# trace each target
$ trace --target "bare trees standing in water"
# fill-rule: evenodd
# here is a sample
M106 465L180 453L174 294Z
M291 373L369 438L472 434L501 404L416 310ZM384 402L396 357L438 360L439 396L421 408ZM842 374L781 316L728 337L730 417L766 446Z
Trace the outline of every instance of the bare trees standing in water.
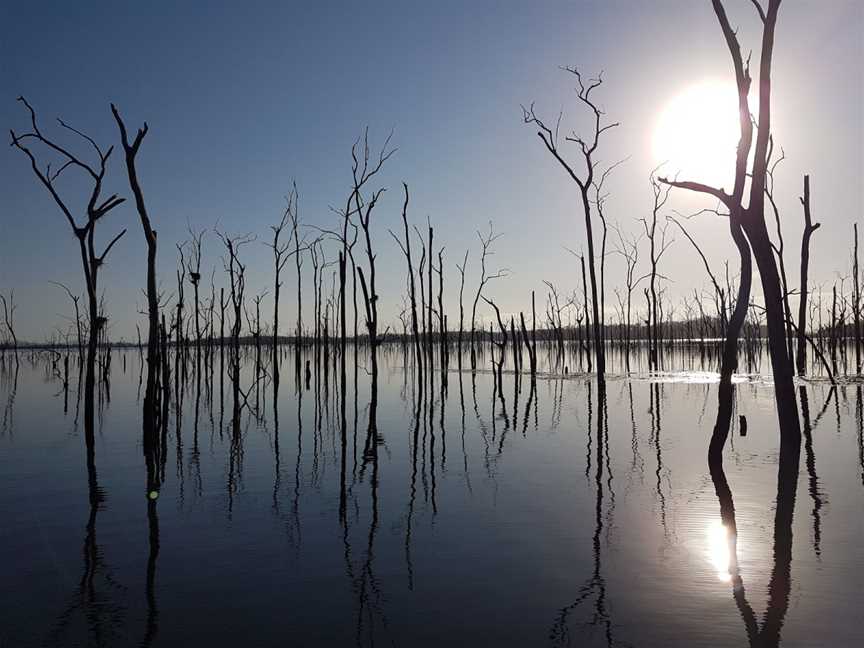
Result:
M752 254L760 271L766 314L769 350L774 377L776 403L783 442L800 443L800 426L793 380L793 368L787 347L786 331L787 323L784 313L784 298L773 247L767 230L764 213L771 138L771 75L775 30L780 0L769 0L767 11L755 2L763 26L759 70L759 113L756 122L756 141L753 149L753 123L748 101L751 82L749 59L744 61L736 31L731 27L721 0L711 0L732 59L738 96L740 135L737 151L734 186L732 193L696 181L659 179L669 185L709 195L718 200L729 212L730 231L742 258L742 277L739 287L738 303L749 301L749 278L744 276L744 268ZM733 314L726 340L735 336L734 327L737 323ZM750 179L748 205L744 206L745 182ZM751 148L753 160L748 171Z
M618 122L604 123L602 119L603 113L591 96L592 92L602 84L602 75L585 83L579 70L573 67L563 68L575 77L577 84L577 100L591 112L594 131L585 139L574 132L564 137L566 142L578 144L582 159L580 165L584 166L584 173L580 174L577 170L575 164L566 160L559 148L559 131L561 119L560 114L553 130L537 117L532 103L529 109L523 108L523 119L526 124L532 124L538 128L537 134L550 154L554 157L579 188L587 242L593 323L594 350L596 358L596 371L599 381L603 382L605 374L605 353L604 332L602 324L602 294L598 294L595 246L593 230L594 224L593 217L597 204L592 208L590 193L594 185L596 164L594 155L598 148L601 134L617 126ZM605 220L603 239L605 241Z
M112 248L127 230L122 230L110 240L100 253L96 252L95 233L97 223L125 200L113 194L103 198L103 185L108 161L113 151L113 145L104 151L92 138L58 119L60 126L79 137L94 150L98 161L94 164L43 134L38 124L35 110L24 97L18 97L29 113L31 129L23 133L11 132L12 144L26 155L30 162L32 170L63 214L78 242L87 295L88 331L85 384L85 429L92 432L94 421L94 395L96 356L100 333L107 323L107 318L100 312L99 297L99 272ZM83 209L85 219L83 224L79 224L73 214L81 209L70 206L69 201L61 196L55 182L67 170L79 171L87 180L91 187L86 205ZM35 143L54 156L57 165L53 170L50 162L42 169L30 144Z

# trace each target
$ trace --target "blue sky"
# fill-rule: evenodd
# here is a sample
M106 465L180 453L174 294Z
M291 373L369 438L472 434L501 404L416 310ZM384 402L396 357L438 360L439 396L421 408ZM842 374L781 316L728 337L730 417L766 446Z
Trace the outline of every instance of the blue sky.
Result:
M404 264L386 229L399 226L402 180L412 189L411 217L420 225L430 215L445 253L448 309L454 322L458 276L454 265L470 245L468 290L476 285L476 230L491 221L502 236L491 264L509 267L513 275L490 286L490 293L507 312L527 307L532 288L542 294L544 278L568 291L578 286L577 264L563 247L582 248L584 235L576 188L542 149L534 131L521 123L520 103L536 102L538 112L553 118L562 107L574 128L583 125L569 78L557 66L576 63L589 74L603 69L605 82L597 96L611 119L622 123L603 143L599 158L608 163L630 156L609 183L608 216L634 232L650 209L651 133L666 102L690 85L708 79L731 79L731 66L709 2L663 0L659 2L374 2L290 2L3 3L0 20L6 26L0 44L0 124L24 130L28 119L14 97L23 93L38 110L44 130L65 138L52 122L57 115L107 145L118 141L108 102L117 103L130 126L146 120L151 128L139 156L139 171L160 243L160 275L167 292L174 292L175 242L187 238L187 225L268 236L268 225L278 221L292 179L299 185L303 220L324 227L336 222L329 206L343 204L350 184L350 145L368 124L373 143L381 143L392 128L397 152L380 178L388 190L373 221L379 268L382 319L394 321L404 283ZM817 283L847 272L851 223L862 214L862 77L864 10L856 1L787 2L781 8L775 57L775 136L789 157L778 173L778 189L792 264L801 227L799 196L804 172L812 174L814 217L824 224L815 237L811 269ZM68 302L48 281L61 280L83 293L80 265L71 232L18 150L0 146L0 291L16 290L19 337L38 340L63 324ZM143 295L145 249L135 209L130 203L115 210L98 231L107 238L126 226L129 232L112 252L102 276L114 338L133 336ZM685 294L707 283L696 256L682 238L663 257L671 295ZM733 249L723 222L703 217L691 228L718 267ZM246 248L250 295L271 288L271 256L259 242ZM758 21L748 0L727 0L727 8L745 47L758 51ZM115 154L106 189L128 196L121 156ZM220 268L218 240L208 234L203 266ZM698 205L691 197L675 195L671 207L686 212ZM608 259L609 288L621 278L619 259ZM282 322L294 321L293 307L287 298ZM64 188L71 197L81 185L70 178Z

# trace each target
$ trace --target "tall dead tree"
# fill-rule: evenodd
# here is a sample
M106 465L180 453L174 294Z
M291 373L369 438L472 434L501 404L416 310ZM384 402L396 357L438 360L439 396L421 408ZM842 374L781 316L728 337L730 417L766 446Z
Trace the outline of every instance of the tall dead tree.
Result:
M456 266L460 273L459 308L459 329L457 337L457 362L461 371L464 325L464 304L463 300L465 280L465 273L469 252L467 248L461 265L457 263Z
M520 310L520 320L523 344L527 348L529 356L530 371L532 383L532 386L536 378L536 369L537 365L536 358L536 321L535 298L534 290L532 293L532 327L530 339L527 329L524 316Z
M766 11L758 0L752 0L763 26L760 57L757 129L755 147L751 146L753 129L748 101L751 79L748 62L744 62L736 32L730 24L721 0L711 0L733 62L736 80L741 136L736 155L736 176L732 194L701 182L660 179L670 185L709 195L720 201L730 211L730 225L740 224L759 269L765 303L768 344L774 378L775 396L782 443L800 444L801 431L792 369L788 354L782 288L773 249L765 221L765 195L769 142L771 134L771 72L776 22L781 0L769 0ZM749 177L750 182L748 206L743 205L744 183ZM752 148L751 169L746 171Z
M476 332L476 311L478 303L488 282L497 279L508 276L509 270L505 268L499 269L491 274L487 272L486 262L487 258L495 253L491 249L492 244L504 234L494 234L491 220L489 222L489 234L483 235L478 229L477 234L481 247L480 261L481 273L479 284L472 304L470 338L471 360L471 365L472 369L476 368L475 336Z
M296 209L297 188L295 183L286 198L287 204L279 224L270 227L274 234L273 242L268 245L273 250L274 260L274 301L272 347L274 362L274 380L278 380L278 368L276 364L279 327L279 301L282 284L281 279L281 273L289 259L294 255L298 253L299 245L291 250L291 239L279 242L284 228L290 224L295 231L297 218Z
M444 281L443 258L445 247L441 247L438 252L438 267L435 271L437 272L439 280L438 299L438 308L440 359L442 371L446 379L446 372L445 370L448 352L448 345L447 318L444 312L443 295Z
M433 285L434 255L433 246L433 241L434 231L428 216L427 217L428 241L429 256L428 283L428 328L429 334L427 340L427 361L431 371L433 363L433 336L434 332L433 313L434 308Z
M366 320L366 326L369 339L373 380L377 380L378 372L378 348L381 343L378 334L378 301L379 297L376 290L376 276L375 263L376 255L373 251L370 230L370 223L371 215L378 201L385 190L383 188L376 191L367 199L363 198L358 188L355 198L355 203L366 246L366 251L368 267L368 282L361 266L358 266L358 274L363 295Z
M409 202L409 194L408 185L403 182L404 196L402 211L402 216L404 235L404 242L397 237L391 229L390 233L401 249L406 259L408 268L408 281L409 297L411 305L411 321L415 352L415 361L417 365L418 379L422 379L422 351L419 330L415 277L411 253L410 236L407 218L407 209Z
M230 303L233 308L232 328L230 332L232 344L235 354L239 357L240 334L242 327L243 308L246 283L245 273L246 267L239 259L239 249L255 239L250 235L235 236L233 237L216 230L216 234L225 247L227 254L223 259L224 266L229 279L229 293Z
M858 224L853 222L853 254L852 259L853 269L852 284L852 301L851 306L853 321L853 326L856 368L856 374L860 374L862 366L861 361L861 280L859 268L858 243ZM841 285L841 296L842 294L842 283Z
M17 365L19 360L18 355L18 341L14 325L14 314L17 307L14 302L14 290L11 290L8 299L4 294L0 293L0 302L3 308L4 324L11 339L14 356Z
M558 162L579 188L586 231L588 250L593 316L593 331L598 380L602 382L605 378L605 356L604 333L602 323L602 298L598 292L598 286L592 216L593 211L590 196L591 189L594 184L596 161L594 157L599 145L601 134L619 125L617 122L602 124L603 113L590 94L603 83L601 74L585 83L579 70L570 66L562 68L575 77L577 84L577 100L590 111L593 118L593 132L586 140L574 132L565 137L565 141L577 144L581 152L584 175L577 173L575 164L565 160L559 146L559 130L562 117L560 113L553 131L535 114L533 102L527 110L523 105L523 119L526 124L534 124L538 129L537 134L549 152Z
M302 338L302 270L303 258L301 252L301 248L305 243L305 236L302 242L299 233L299 195L295 189L295 209L291 223L291 237L294 243L294 253L297 287L297 307L295 341L295 375L299 391L301 364L301 358L300 349Z
M98 161L95 165L85 161L54 140L44 136L38 125L35 111L25 98L18 97L30 115L31 131L20 134L10 130L12 144L26 155L37 178L46 189L63 214L78 241L88 300L88 341L85 380L85 430L88 435L93 433L95 409L94 399L96 355L99 337L107 319L100 313L98 280L100 271L110 250L125 233L125 229L111 239L100 254L96 254L95 231L97 223L126 199L113 194L103 199L102 194L104 177L113 146L104 151L92 138L58 119L61 127L85 140L95 150ZM54 184L58 177L69 169L78 170L89 179L92 184L84 211L86 219L83 225L78 224L66 200L60 196L58 188ZM43 171L29 145L31 141L39 144L57 156L61 163L54 171L49 163Z
M125 162L129 184L132 191L147 246L146 296L148 304L147 381L145 389L144 409L145 429L155 431L154 419L148 419L157 415L159 404L159 396L156 392L156 385L161 368L159 364L159 299L156 278L157 234L151 225L136 167L136 158L142 142L148 131L147 122L138 131L130 144L125 124L116 106L112 103L110 107L118 127L125 156Z
M189 280L193 287L194 311L194 319L196 338L196 349L200 347L202 337L200 313L199 286L201 279L201 265L203 238L206 230L194 231L190 226L189 230L190 238L190 253L189 257L186 261L186 267Z
M786 322L787 348L790 364L793 362L794 355L793 346L793 330L792 313L789 300L790 292L784 257L785 245L781 224L780 210L776 201L774 188L775 182L774 175L777 168L785 159L785 151L781 150L780 156L771 162L774 150L773 137L769 137L769 144L767 156L770 163L767 167L766 173L765 194L774 216L777 238L776 245L772 240L772 247L776 255L783 296L784 317Z
M657 167L650 173L649 180L652 188L653 202L650 219L641 219L649 245L649 257L650 265L648 294L650 298L648 318L649 360L649 369L659 370L660 325L662 320L658 321L658 305L657 278L663 276L658 273L658 263L672 241L667 241L667 226L666 222L658 229L658 217L668 200L671 187L663 185L656 177Z
M619 225L614 226L619 240L615 251L622 256L625 262L624 288L626 292L626 298L621 299L624 319L625 364L628 372L630 368L629 355L632 331L632 295L638 285L647 275L636 277L636 270L639 258L639 245L642 235L641 231L637 236L626 237L622 232Z
M246 283L245 272L246 267L240 260L238 254L242 246L253 241L253 237L249 235L231 237L217 230L216 234L225 247L227 254L222 260L229 279L229 290L230 302L233 308L233 317L231 331L231 377L233 396L232 428L235 435L239 435L240 425L240 389L239 385L240 377L240 335L242 328L242 317L244 309L244 299Z
M351 154L352 158L352 189L347 200L345 208L342 212L342 231L341 235L342 249L339 259L339 271L340 345L342 356L344 357L347 337L346 328L346 298L345 294L346 274L346 263L351 252L348 241L348 229L351 223L352 216L361 212L363 203L362 192L369 181L380 172L384 164L397 150L389 148L392 136L392 132L388 136L376 159L372 161L370 152L367 127L364 132L362 139L362 151L360 150L361 142L359 136L352 146ZM356 291L355 293L355 324L357 317ZM357 333L355 325L354 337L356 341ZM354 267L353 255L351 255L352 267Z
M625 160L621 160L611 165L600 174L599 179L592 181L592 187L595 195L593 203L601 225L600 268L600 310L599 308L601 330L605 331L605 273L608 226L605 213L605 205L609 195L605 188L605 184L611 174Z
M810 175L804 175L804 190L803 195L800 199L803 208L804 226L801 248L800 291L797 331L797 373L802 376L806 371L806 326L808 291L808 278L810 247L810 240L815 230L819 228L822 224L812 222L810 199Z

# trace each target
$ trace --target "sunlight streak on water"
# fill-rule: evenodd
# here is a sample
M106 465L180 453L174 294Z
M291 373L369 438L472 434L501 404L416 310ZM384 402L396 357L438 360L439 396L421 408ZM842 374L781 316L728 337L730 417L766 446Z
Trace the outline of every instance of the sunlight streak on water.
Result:
M706 529L707 546L708 558L716 570L718 578L724 582L731 582L730 563L731 556L729 549L730 544L729 531L719 520L714 520Z

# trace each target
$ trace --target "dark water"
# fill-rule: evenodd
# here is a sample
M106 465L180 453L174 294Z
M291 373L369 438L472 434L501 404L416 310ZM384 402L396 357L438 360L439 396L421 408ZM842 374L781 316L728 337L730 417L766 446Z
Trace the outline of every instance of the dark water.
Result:
M444 382L439 371L419 391L398 347L382 354L376 407L370 407L370 376L350 363L344 393L333 365L297 385L291 353L283 355L278 398L268 378L250 389L239 435L232 435L230 382L201 371L190 356L180 406L172 399L170 422L156 466L162 484L148 504L148 475L141 437L138 351L113 353L109 394L101 390L90 474L73 376L67 402L48 355L26 354L17 372L7 355L0 374L0 646L242 645L689 646L864 646L864 460L861 386L847 383L834 390L823 380L802 383L807 406L798 477L781 497L782 510L794 513L788 528L777 522L779 440L770 381L742 375L736 388L736 415L746 415L749 433L739 437L738 417L723 464L736 511L739 580L730 576L729 544L705 456L716 410L716 376L692 359L673 363L692 370L653 376L610 377L603 400L594 378L574 373L543 373L535 385L504 371L502 392L494 393L491 372L450 369ZM244 360L243 390L253 385L251 358Z

